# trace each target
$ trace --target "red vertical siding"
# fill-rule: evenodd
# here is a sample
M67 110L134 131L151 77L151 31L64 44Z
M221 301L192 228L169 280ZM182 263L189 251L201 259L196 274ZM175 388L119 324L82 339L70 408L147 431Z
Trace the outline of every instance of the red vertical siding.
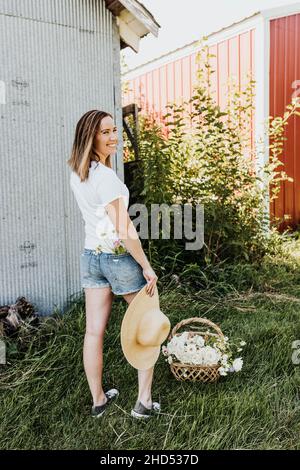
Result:
M269 89L270 103L269 116L283 115L286 105L291 102L293 93L300 97L300 13L270 21L270 78ZM187 100L191 97L196 80L196 52L187 56L173 61L139 76L129 82L130 92L123 97L123 104L137 102L144 112L155 112L160 119L166 112L166 104L175 101L179 102L183 99ZM209 47L209 53L216 55L211 59L211 64L216 73L212 75L212 92L217 102L222 108L226 101L227 82L230 75L235 76L241 87L246 84L248 72L255 76L254 48L255 44L255 30L251 30ZM281 159L284 165L281 169L294 179L294 183L288 182L282 184L279 198L270 204L270 211L278 217L290 215L292 225L300 224L300 117L294 117L289 123L286 129L287 140L284 146L284 151ZM252 117L251 147L253 148L255 131L254 127L255 115L255 110ZM291 87L297 80L297 90Z
M161 115L166 112L165 104L175 101L180 102L191 98L196 79L196 73L198 66L196 62L196 52L189 55L166 64L139 76L140 90L134 84L136 78L129 81L129 85L133 92L123 96L123 106L132 102L141 103L142 111L152 111ZM211 59L211 63L215 72L212 76L212 92L215 96L218 104L222 107L226 102L227 82L230 74L235 76L241 86L245 81L247 72L253 72L254 64L254 29L227 40L223 41L218 44L210 46L209 52L217 57ZM143 99L140 98L143 93Z
M217 53L218 64L216 74L217 72L218 88L218 93L219 99L218 103L222 109L226 104L226 94L228 78L229 64L229 56L228 41L224 41L218 44Z
M219 102L218 78L218 77L217 73L212 73L210 78L211 84L211 92L212 96L217 103ZM212 70L217 71L218 61L217 53L218 51L217 45L216 45L209 47L209 52L212 57L210 57L209 62Z
M197 70L199 66L196 61L197 50L189 55L181 58L177 58L162 66L153 64L153 69L145 73L141 73L139 77L140 91L135 84L136 78L129 81L130 88L134 90L131 94L123 95L123 105L129 104L133 102L139 103L143 113L153 113L159 120L168 111L166 105L175 101L179 104L183 100L187 101L191 98L197 78ZM209 46L209 53L213 55L210 60L214 72L211 76L211 92L221 109L226 105L227 101L228 80L232 75L240 88L247 83L249 74L254 75L254 50L255 30L253 29L237 35L234 37ZM252 118L251 143L251 151L254 146L254 112Z
M300 49L300 14L272 20L270 24L270 116L283 115L286 105L290 103L295 90L292 86L296 80L300 80L300 61L299 57ZM295 117L290 120L285 132L285 136L287 140L284 145L284 150L281 159L284 165L281 169L294 179L294 183L286 182L282 184L279 198L272 202L270 208L272 213L278 217L291 216L291 225L295 226L300 223L300 117Z
M191 91L190 72L190 57L184 57L182 60L182 93L183 97L187 97L191 96L192 90Z
M239 82L240 74L240 61L239 42L240 36L238 36L228 40L228 76L232 76L233 77Z

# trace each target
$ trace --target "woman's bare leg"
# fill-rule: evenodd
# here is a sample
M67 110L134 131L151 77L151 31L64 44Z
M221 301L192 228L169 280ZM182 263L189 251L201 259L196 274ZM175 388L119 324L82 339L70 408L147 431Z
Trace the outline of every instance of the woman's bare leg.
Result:
M107 400L102 387L103 355L103 347L104 335L111 311L112 303L114 295L109 287L103 288L85 288L86 316L86 330L83 349L83 359L86 376L93 399L93 405L103 405Z
M153 376L154 370L154 366L149 369L145 370L138 370L138 384L139 388L138 393L138 399L146 408L151 408L152 404L152 400L151 391ZM133 299L139 292L134 292L136 293L127 294L123 296L127 303L130 304Z

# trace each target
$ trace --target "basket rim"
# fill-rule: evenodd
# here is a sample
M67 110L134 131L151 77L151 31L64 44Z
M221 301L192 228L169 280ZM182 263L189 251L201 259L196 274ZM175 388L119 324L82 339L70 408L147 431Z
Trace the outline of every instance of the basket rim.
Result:
M222 366L218 364L208 365L201 365L187 364L173 361L170 365L171 367L175 365L175 366L187 368L187 367L197 369L215 369L220 367Z
M171 341L172 338L178 334L178 335L183 334L183 332L179 333L178 332L180 328L186 325L192 324L193 323L205 325L215 330L216 334L223 340L224 339L224 335L220 327L215 323L205 317L190 317L192 318L184 319L177 323L171 331L167 339L167 341ZM191 333L197 334L197 330ZM200 333L204 334L204 331Z

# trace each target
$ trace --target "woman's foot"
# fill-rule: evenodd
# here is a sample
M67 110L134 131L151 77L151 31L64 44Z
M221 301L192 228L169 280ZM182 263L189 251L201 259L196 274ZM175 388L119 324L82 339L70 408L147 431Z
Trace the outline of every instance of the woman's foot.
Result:
M138 419L142 418L146 418L146 419L154 415L156 415L160 413L161 409L160 404L157 402L153 402L150 408L145 406L141 401L137 400L137 401L134 407L131 411L131 416Z
M111 389L106 392L105 391L106 401L102 404L98 405L94 405L92 406L91 415L93 417L97 417L97 418L102 416L113 399L117 397L119 393L118 390L114 389Z

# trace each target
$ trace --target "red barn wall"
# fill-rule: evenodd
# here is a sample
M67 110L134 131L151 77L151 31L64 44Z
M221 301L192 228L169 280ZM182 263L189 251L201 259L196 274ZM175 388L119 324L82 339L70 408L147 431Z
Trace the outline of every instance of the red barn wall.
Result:
M286 105L291 102L293 93L300 98L300 14L275 19L270 21L270 90L269 94L270 104L270 116L283 115ZM288 182L282 183L279 198L275 199L271 204L270 211L278 217L284 217L285 214L292 216L291 223L294 227L300 223L300 117L296 116L290 120L285 132L286 139L283 153L281 160L285 165L279 169L285 170L288 175L294 179L294 183ZM293 86L297 86L296 90Z
M198 67L196 60L197 52L172 61L161 66L157 66L153 65L154 69L148 72L143 73L128 81L129 88L129 92L123 96L123 106L135 102L142 108L142 112L155 113L160 116L167 112L166 107L167 103L175 101L186 100L191 97L196 80L196 71ZM217 56L211 59L212 65L216 73L212 75L213 79L214 94L217 102L221 107L226 101L226 83L230 75L235 75L239 84L242 85L246 80L245 75L250 72L254 73L254 30L248 31L209 47L209 52Z

